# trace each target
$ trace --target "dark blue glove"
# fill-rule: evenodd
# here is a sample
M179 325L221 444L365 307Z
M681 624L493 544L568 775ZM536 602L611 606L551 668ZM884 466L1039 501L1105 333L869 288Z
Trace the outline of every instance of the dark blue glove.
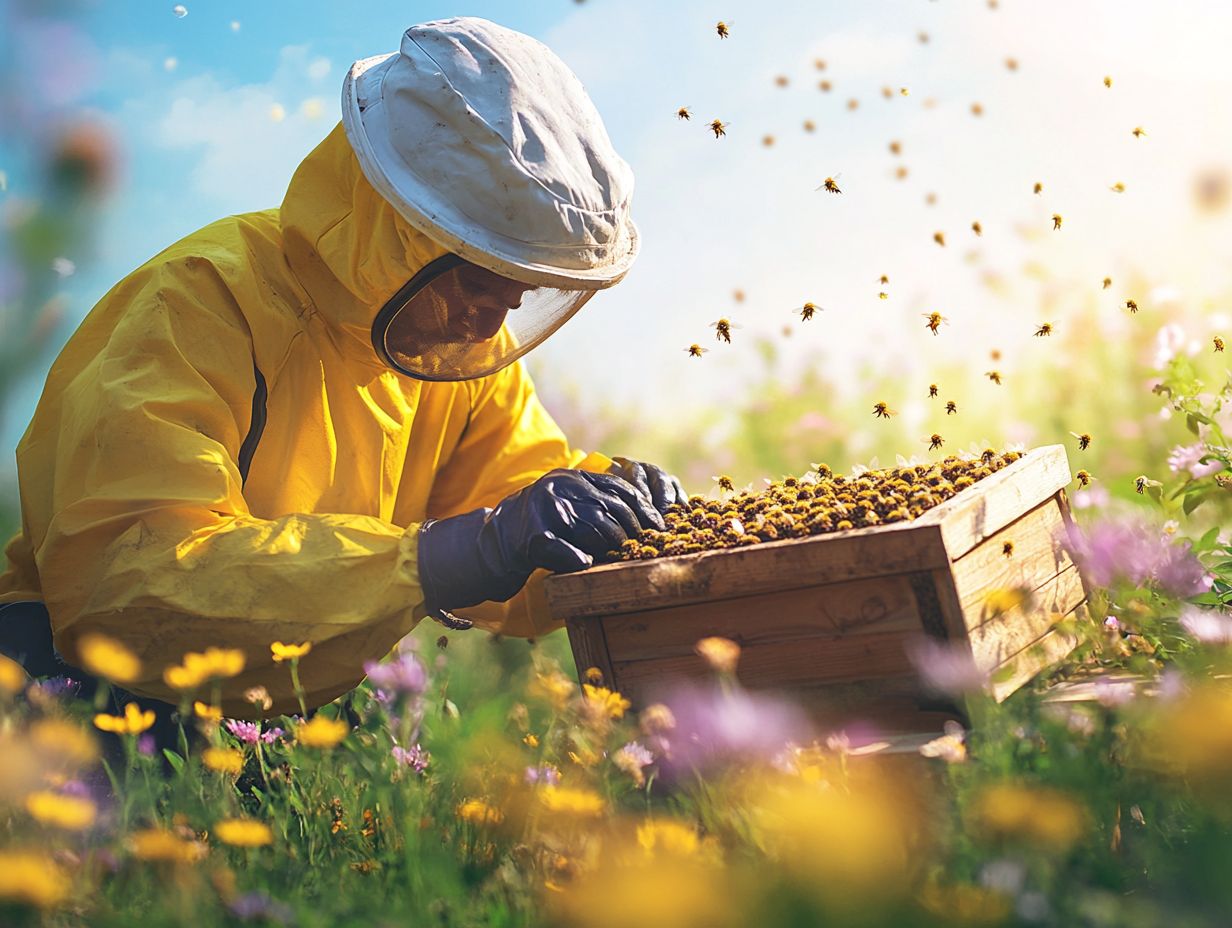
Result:
M671 505L678 503L682 505L687 502L687 495L679 480L656 465L613 456L614 466L607 472L620 477L633 485L645 496L651 500L658 511L663 514Z
M643 529L664 529L663 519L652 503L654 490L645 495L620 476L562 469L549 472L532 484L502 500L494 509L481 508L455 517L424 522L418 537L418 572L429 613L435 615L489 601L504 602L517 593L537 567L563 573L583 569Z

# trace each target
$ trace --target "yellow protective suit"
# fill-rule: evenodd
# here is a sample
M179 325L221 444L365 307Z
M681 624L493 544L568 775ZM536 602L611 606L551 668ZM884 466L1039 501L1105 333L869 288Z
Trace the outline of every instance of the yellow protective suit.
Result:
M312 704L324 703L359 683L363 661L381 657L426 614L416 568L418 524L497 502L555 467L606 470L611 460L573 450L539 401L520 362L478 381L421 383L383 368L370 343L370 326L378 310L414 273L445 250L410 227L365 181L340 125L297 168L280 208L233 216L207 226L165 250L115 286L89 314L53 365L34 418L17 449L23 528L7 547L8 567L0 577L0 603L42 599L49 608L57 651L72 664L81 634L100 631L121 641L142 657L144 674L130 689L141 695L176 701L161 672L185 653L214 645L244 649L248 668L224 689L224 708L235 715L252 711L238 699L243 687L263 684L281 712L294 707L288 672L269 658L271 641L314 643L299 672ZM526 637L552 630L537 577L513 601L459 611L482 628ZM253 419L258 370L268 386L267 419L245 481L238 462Z

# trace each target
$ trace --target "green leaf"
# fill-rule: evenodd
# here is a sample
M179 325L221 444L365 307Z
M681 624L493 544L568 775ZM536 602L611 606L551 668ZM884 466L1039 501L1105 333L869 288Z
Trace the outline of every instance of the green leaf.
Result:
M1185 515L1189 515L1200 505L1207 500L1207 494L1200 492L1196 492L1186 496L1183 505L1183 511Z
M184 768L185 761L183 757L177 753L168 749L164 748L163 753L166 759L176 773L182 773Z

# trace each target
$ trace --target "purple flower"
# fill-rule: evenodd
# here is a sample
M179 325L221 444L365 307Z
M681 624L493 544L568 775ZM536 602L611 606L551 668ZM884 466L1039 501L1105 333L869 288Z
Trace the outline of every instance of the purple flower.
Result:
M227 719L224 723L226 729L235 737L243 743L256 744L260 736L257 724L251 721L231 719Z
M1140 520L1122 518L1101 521L1075 532L1073 539L1075 557L1089 580L1097 586L1107 587L1119 582L1138 586L1152 579L1166 592L1179 597L1188 597L1208 590L1213 580L1192 552L1188 542L1177 543Z
M35 683L41 695L51 698L57 698L63 696L76 696L81 683L67 676L56 676Z
M228 903L227 907L232 914L244 920L254 920L259 919L282 925L294 924L294 911L284 903L275 900L263 891L253 891L239 896Z
M954 696L981 691L987 681L987 674L978 669L969 645L953 643L928 637L920 637L907 645L907 655L916 670L925 689L936 694Z
M769 761L790 741L808 740L812 728L802 710L795 705L766 695L722 687L687 684L679 688L665 700L675 718L676 726L669 740L664 738L668 752L665 761L670 768L680 771L748 761Z
M364 664L364 670L373 686L396 694L413 696L422 694L427 687L427 675L425 667L414 653L407 652L392 660L384 662L369 661Z
M140 754L147 757L155 755L156 743L154 736L149 733L145 733L139 736L137 743L137 749Z
M419 743L415 743L408 750L396 745L392 748L391 755L397 763L410 767L417 773L422 773L428 765L430 758L430 754L422 748Z
M261 733L260 738L266 745L271 745L285 733L283 729L275 726Z
M1185 605L1182 610L1179 620L1181 627L1194 638L1201 642L1209 644L1232 644L1232 618L1223 612L1206 609L1191 605Z
M542 784L552 786L559 784L560 778L560 772L556 767L550 764L544 764L538 767L528 766L525 770L525 781L531 785Z
M1195 443L1190 445L1179 445L1174 447L1168 457L1169 468L1175 473L1183 470L1188 472L1195 480L1219 472L1223 467L1222 461L1214 460L1203 463L1200 458L1208 451L1202 443Z

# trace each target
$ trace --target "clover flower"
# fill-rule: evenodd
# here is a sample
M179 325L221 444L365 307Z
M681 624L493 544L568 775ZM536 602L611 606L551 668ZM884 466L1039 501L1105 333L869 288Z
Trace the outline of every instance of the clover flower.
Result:
M415 743L408 749L395 745L391 751L391 755L398 764L409 767L417 773L423 773L430 761L430 754L422 748L421 744Z
M1208 452L1206 448L1201 442L1188 445L1177 445L1171 451L1167 461L1170 469L1174 474L1186 470L1193 479L1200 479L1215 473L1223 469L1223 463L1217 460L1202 462L1201 458Z
M373 661L365 662L364 669L370 683L381 691L392 694L413 696L422 694L425 690L428 682L426 668L414 653L407 652L392 660L383 662Z

